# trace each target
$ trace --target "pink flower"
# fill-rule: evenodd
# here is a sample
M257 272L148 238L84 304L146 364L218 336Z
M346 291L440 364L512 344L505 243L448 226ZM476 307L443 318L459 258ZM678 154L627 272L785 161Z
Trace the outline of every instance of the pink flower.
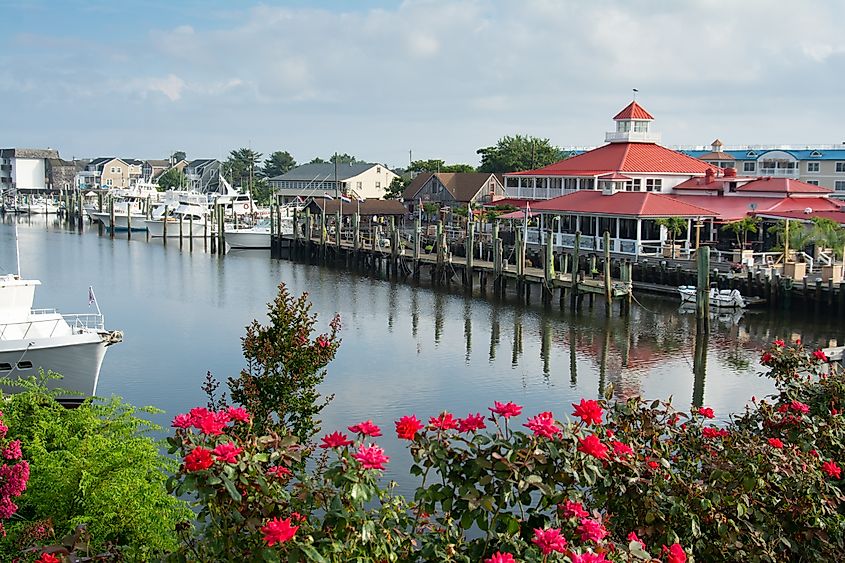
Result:
M459 424L458 422L451 413L444 411L438 416L429 418L429 424L432 429L438 429L444 431L450 430L458 428Z
M479 413L473 414L470 413L464 418L458 420L459 425L458 429L460 433L466 433L478 431L486 428L484 416Z
M789 408L794 411L799 412L802 414L808 414L810 410L808 405L796 400L792 400L789 405Z
M668 548L664 545L662 549L662 553L667 554L667 563L686 563L687 557L683 547L676 543Z
M571 559L572 563L607 563L608 561L603 553L598 554L590 552L586 552L582 554L571 554Z
M279 479L283 479L291 475L292 473L289 469L283 466L273 466L267 470L266 474Z
M567 518L583 518L588 516L588 512L583 507L582 503L568 500L563 503L558 505L558 509L562 512L563 516Z
M319 447L324 449L335 448L339 448L351 445L353 443L345 434L335 431L334 433L328 434L322 438L322 442Z
M517 563L516 561L510 553L497 552L490 557L484 560L484 563Z
M417 432L423 428L422 423L413 415L411 416L403 416L400 420L395 422L396 430L398 438L406 440L414 440Z
M3 451L3 457L8 460L17 460L22 457L21 444L20 440L13 440L8 443L6 448Z
M784 340L780 339L776 339L773 341L773 345L777 347L783 347L786 345L785 344Z
M581 418L584 423L599 425L602 423L601 417L604 412L596 400L585 400L582 398L579 404L572 404L575 410L572 414L577 417Z
M828 358L823 350L819 349L813 352L813 354L814 358L823 362L827 362Z
M511 417L520 415L522 411L522 407L513 403L514 402L501 403L497 401L494 401L494 407L488 409L493 413L497 414L507 419Z
M531 542L539 547L543 555L547 555L553 552L563 553L567 544L566 540L561 534L559 529L552 528L544 529L538 528L534 530L534 536Z
M633 450L630 446L619 441L613 440L615 441L611 441L611 445L613 448L615 456L621 458L631 456L634 454Z
M533 431L534 435L548 438L552 438L556 435L562 433L561 429L557 426L556 422L551 412L540 412L537 416L528 419L527 423L523 425Z
M627 539L630 542L638 542L644 550L645 548L646 550L646 545L643 540L640 539L635 532L634 533L633 531L628 534Z
M222 434L223 430L230 419L228 413L224 411L214 412L210 412L206 411L205 413L195 416L193 421L193 425L204 434L211 436L216 436Z
M212 451L206 448L200 446L195 448L189 453L186 455L184 460L186 469L189 472L194 472L208 469L213 464Z
M327 337L320 335L316 340L317 345L322 348L326 348L329 344L327 339L325 338Z
M171 425L172 427L184 429L190 428L193 424L193 418L188 414L177 414L174 418Z
M377 425L373 424L371 420L368 420L355 425L347 427L349 431L356 434L361 434L365 436L378 437L382 435L382 433L380 429Z
M271 547L278 543L284 543L293 538L300 526L291 526L291 518L281 519L277 517L267 521L265 525L259 529L264 536L264 540L267 545Z
M592 434L584 438L578 438L579 443L577 450L591 456L601 459L606 459L608 456L608 449L596 435Z
M841 469L836 462L832 461L827 461L822 463L821 470L825 473L830 477L836 479L840 479L841 475Z
M231 419L240 422L248 422L250 419L250 415L244 408L240 407L232 407L234 406L228 408L228 414Z
M714 417L714 412L712 408L708 407L706 408L702 407L697 410L698 414L702 415L704 417L709 419L713 419Z
M769 445L777 449L782 449L784 445L782 441L780 439L776 438L769 438L768 441Z
M580 536L582 542L592 541L597 543L601 541L608 533L599 520L588 518L582 518L576 531Z
M365 445L361 445L358 451L352 457L361 463L364 469L369 469L384 470L384 464L389 462L389 457L386 456L383 449L376 445L367 446Z
M243 448L237 447L234 443L229 442L220 444L212 451L218 461L225 463L233 464L237 463L237 456L243 452Z

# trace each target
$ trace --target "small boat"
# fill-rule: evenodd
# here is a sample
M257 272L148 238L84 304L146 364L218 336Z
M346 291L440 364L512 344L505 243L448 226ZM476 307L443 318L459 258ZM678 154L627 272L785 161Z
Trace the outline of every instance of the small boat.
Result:
M228 228L224 230L225 242L233 249L269 249L271 241L271 225L269 220L261 220L254 225L250 227ZM283 216L280 221L280 234L293 235L293 220Z
M0 275L0 377L14 378L36 376L40 370L57 372L62 375L62 379L49 380L48 387L65 389L91 396L96 393L101 366L108 347L123 340L122 332L104 329L104 319L98 308L96 314L62 315L54 309L32 309L35 290L41 281L22 279L18 274ZM58 397L68 402L79 402L79 397ZM89 287L89 303L96 303L93 292Z
M713 286L709 291L708 296L709 305L712 307L738 309L746 307L746 301L737 289L729 290L720 290ZM696 294L697 290L695 286L680 286L678 289L682 304L689 303L695 304L697 300Z

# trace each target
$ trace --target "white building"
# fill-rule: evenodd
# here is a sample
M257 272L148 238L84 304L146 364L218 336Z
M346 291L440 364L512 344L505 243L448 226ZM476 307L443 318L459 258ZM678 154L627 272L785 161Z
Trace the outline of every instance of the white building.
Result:
M48 189L48 160L53 159L59 159L58 151L53 149L8 148L10 149L0 149L0 190L14 189L19 190L30 190L35 191Z
M325 195L335 197L342 195L361 200L383 198L392 181L398 176L385 166L377 163L345 163L336 165L332 163L312 163L296 167L284 174L269 179L269 185L274 191L279 201L286 202L299 198L318 197Z

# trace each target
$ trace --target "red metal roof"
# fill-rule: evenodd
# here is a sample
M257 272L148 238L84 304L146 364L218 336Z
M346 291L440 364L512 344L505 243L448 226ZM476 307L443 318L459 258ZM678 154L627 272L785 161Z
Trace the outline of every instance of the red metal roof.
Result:
M839 210L839 205L828 198L822 197L794 198L785 197L781 198L745 196L726 196L722 197L703 195L677 195L672 197L680 201L709 210L721 221L734 221L742 219L751 213L764 214L776 211L802 211L807 207L820 210Z
M806 209L801 211L780 211L768 213L764 213L764 216L785 219L793 219L803 221L808 221L814 217L826 218L834 221L845 227L845 212L841 211L817 211L810 206L811 213L806 213Z
M613 173L605 174L598 177L601 180L631 180L632 178L623 174L616 172Z
M597 190L581 190L570 194L532 204L531 210L565 212L582 214L639 217L712 217L717 214L709 210L667 195L650 192L618 192L608 196Z
M613 121L634 119L635 120L652 120L655 118L635 101L633 101L617 114L613 119Z
M515 198L500 198L487 203L483 204L483 207L488 208L493 208L498 206L502 206L509 205L520 209L524 209L527 203L534 200Z
M676 174L703 175L712 166L700 160L655 144L639 142L635 143L611 143L538 169L513 173L508 175L545 176L559 175L564 176L596 176L616 172L629 173Z
M761 192L784 193L813 193L817 194L826 193L832 193L833 190L825 187L813 185L796 179L784 178L762 177L736 188L738 192Z

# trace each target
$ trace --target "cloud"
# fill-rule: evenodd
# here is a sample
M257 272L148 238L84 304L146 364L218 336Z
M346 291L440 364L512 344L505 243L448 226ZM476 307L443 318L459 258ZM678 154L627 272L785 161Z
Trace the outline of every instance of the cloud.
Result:
M157 92L162 94L172 101L176 101L180 99L182 92L185 87L185 82L177 76L170 74L163 78L151 78L141 82L142 91L149 92Z

